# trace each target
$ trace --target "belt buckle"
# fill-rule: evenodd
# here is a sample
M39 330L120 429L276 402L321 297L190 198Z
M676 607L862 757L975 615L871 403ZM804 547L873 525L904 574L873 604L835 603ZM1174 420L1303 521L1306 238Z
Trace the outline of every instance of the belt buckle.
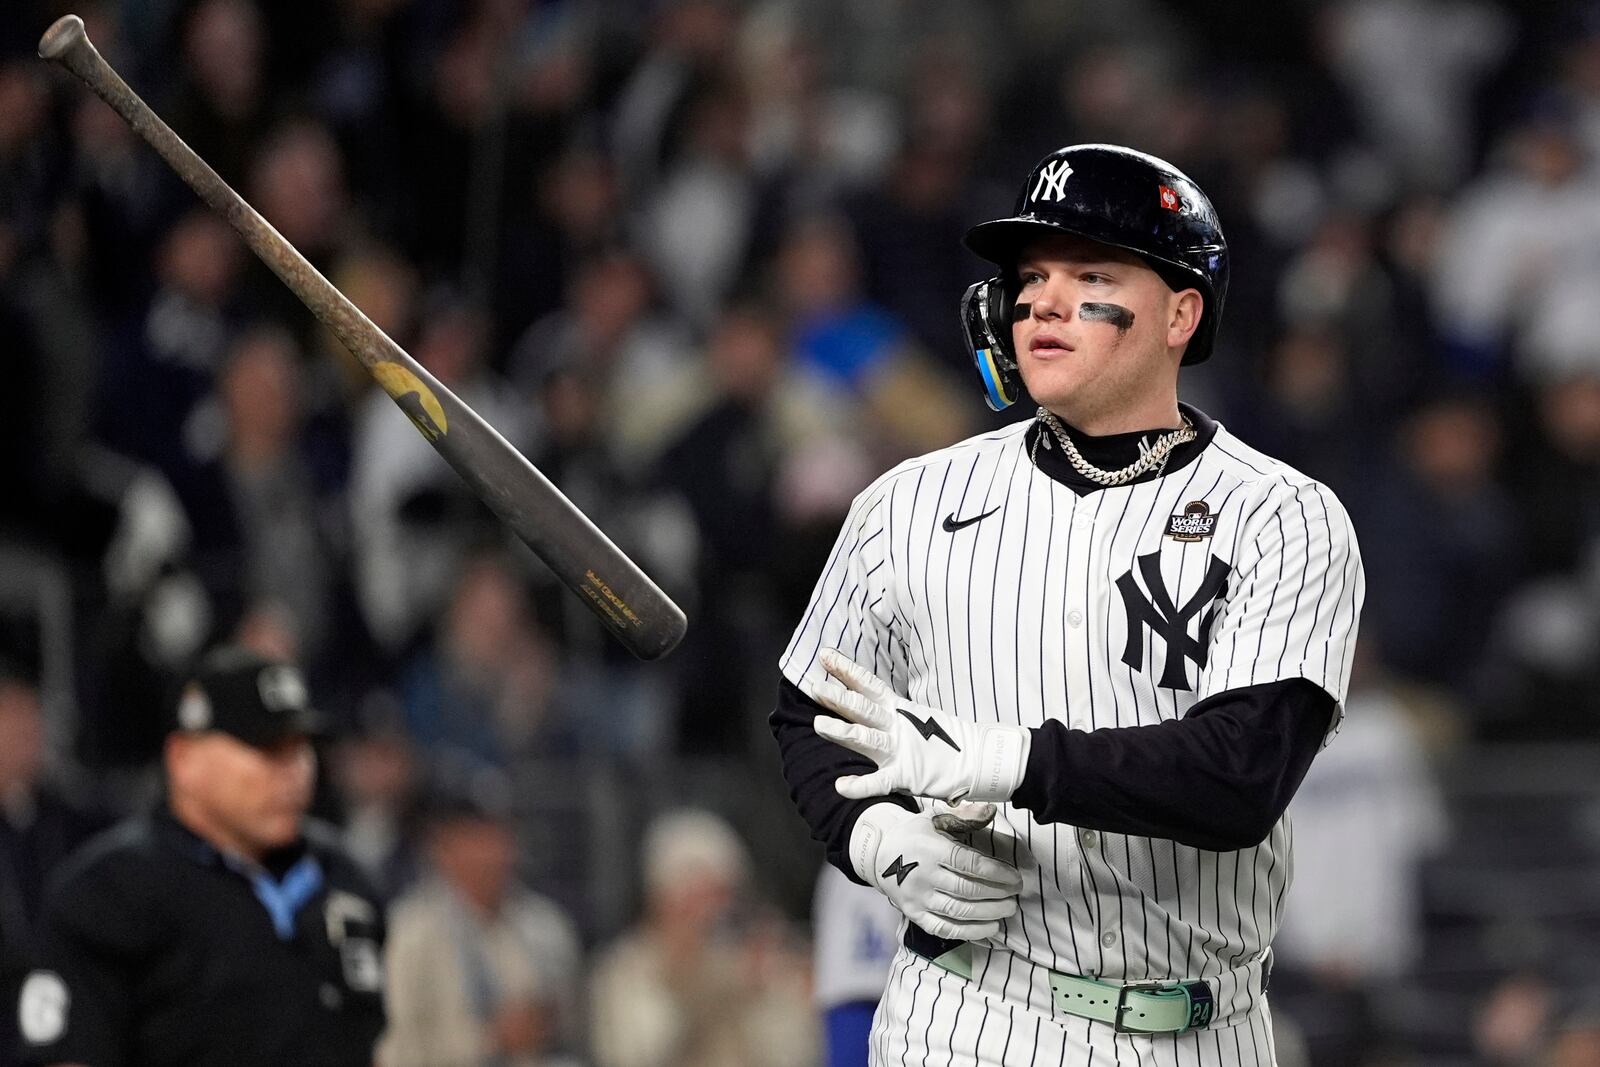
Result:
M1131 992L1161 992L1176 989L1182 990L1182 986L1168 982L1154 981L1127 983L1120 987L1115 1006L1113 1024L1114 1032L1128 1034L1146 1034L1160 1031L1133 1029L1123 1025L1124 1014L1131 1008L1126 999Z

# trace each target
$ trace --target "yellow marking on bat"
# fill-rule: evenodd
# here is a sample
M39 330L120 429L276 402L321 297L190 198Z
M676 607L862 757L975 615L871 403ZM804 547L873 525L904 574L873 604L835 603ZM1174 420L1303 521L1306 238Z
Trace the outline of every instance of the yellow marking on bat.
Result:
M615 628L620 631L626 628L625 621L600 594L593 589L585 587L582 591L595 605L598 610L603 613Z
M606 582L589 569L586 573L586 578L624 617L636 626L642 626L643 622L624 600L614 593Z
M386 361L375 364L371 372L380 385L396 402L425 438L432 442L448 433L448 422L443 409L434 393L412 372L401 364Z

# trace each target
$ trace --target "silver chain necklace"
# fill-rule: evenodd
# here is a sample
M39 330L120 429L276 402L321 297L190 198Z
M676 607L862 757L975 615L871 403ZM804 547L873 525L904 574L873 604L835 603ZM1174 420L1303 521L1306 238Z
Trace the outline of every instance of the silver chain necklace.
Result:
M1182 426L1160 436L1138 460L1116 471L1106 471L1091 464L1083 457L1060 421L1052 412L1041 406L1036 416L1050 431L1059 443L1075 470L1084 477L1098 484L1109 487L1123 485L1151 470L1163 465L1171 453L1178 445L1194 440L1198 435L1187 415L1182 415ZM1035 454L1040 440L1041 436L1035 440Z

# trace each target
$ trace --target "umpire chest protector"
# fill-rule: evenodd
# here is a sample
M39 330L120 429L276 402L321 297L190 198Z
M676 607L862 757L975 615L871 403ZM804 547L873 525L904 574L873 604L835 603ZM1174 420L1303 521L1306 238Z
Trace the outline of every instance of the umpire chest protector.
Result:
M1053 232L1076 235L1138 254L1176 291L1192 287L1202 293L1205 302L1201 321L1184 355L1184 365L1202 363L1211 354L1228 284L1228 248L1214 207L1197 185L1169 162L1118 145L1090 144L1060 148L1035 165L1021 188L1012 216L976 225L965 236L966 247L1001 268L1001 274L971 286L962 298L961 319L990 407L999 412L1015 402L1021 389L1012 337L1012 317L1019 285L1014 269L1021 250L1029 242Z

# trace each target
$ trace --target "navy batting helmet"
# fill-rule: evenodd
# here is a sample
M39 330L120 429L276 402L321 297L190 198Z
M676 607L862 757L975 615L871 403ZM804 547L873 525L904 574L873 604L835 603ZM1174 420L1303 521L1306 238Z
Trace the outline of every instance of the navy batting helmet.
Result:
M1210 357L1228 286L1228 248L1214 207L1195 183L1169 163L1147 154L1115 145L1087 144L1059 148L1038 162L1023 185L1012 216L977 225L967 232L965 243L973 252L1003 268L1003 274L971 286L962 299L962 321L991 407L999 411L1015 402L1018 392L1017 360L1012 346L1011 313L1019 286L1013 270L1023 246L1047 232L1072 234L1139 254L1175 291L1194 287L1205 297L1202 317L1181 362L1198 364Z

